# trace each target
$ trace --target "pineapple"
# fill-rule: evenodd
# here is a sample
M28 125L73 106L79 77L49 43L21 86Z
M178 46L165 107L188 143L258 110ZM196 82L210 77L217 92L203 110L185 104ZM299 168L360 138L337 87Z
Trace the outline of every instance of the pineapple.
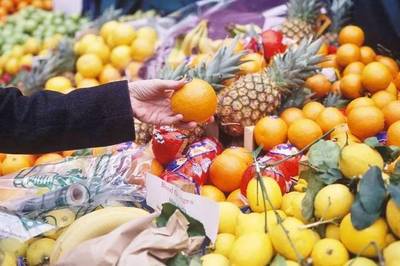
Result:
M350 10L353 5L353 4L352 0L332 0L330 8L330 17L332 22L329 28L328 27L328 32L324 34L325 41L330 44L337 45L338 33L344 24L348 21L349 17Z
M342 95L339 93L334 92L330 92L325 98L323 102L323 105L327 107L335 107L340 109L345 107L350 101L342 98Z
M143 145L147 143L151 140L154 128L154 126L140 121L136 119L134 119L135 131L135 143L140 144L138 145Z
M249 74L241 77L228 87L222 91L219 96L220 99L217 112L218 117L225 132L233 136L238 136L242 135L246 126L255 125L258 120L264 116L276 113L282 103L282 99L288 95L292 89L300 87L306 78L315 73L318 68L317 65L322 60L322 56L316 55L323 41L320 39L313 42L310 38L309 40L302 40L297 48L292 47L284 54L280 54L275 56L271 64L263 73Z
M293 40L297 43L301 40L305 38L309 38L315 35L315 29L314 25L319 14L319 11L321 7L319 0L289 0L287 5L288 13L287 19L281 26L281 30L284 35L289 38Z

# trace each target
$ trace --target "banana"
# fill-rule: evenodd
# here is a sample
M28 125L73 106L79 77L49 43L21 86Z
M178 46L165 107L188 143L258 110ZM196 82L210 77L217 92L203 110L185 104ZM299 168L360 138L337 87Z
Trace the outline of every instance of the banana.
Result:
M207 28L207 22L204 20L199 23L199 28L197 32L193 37L189 45L189 55L192 54L193 49L198 48L199 44L199 42L204 35L204 32ZM207 34L208 36L208 33Z
M0 249L0 266L16 266L17 264L17 260L14 254L11 253L6 251L1 251Z
M75 212L74 212L68 208L63 208L65 209L59 209L51 211L45 214L43 218L47 224L55 225L57 228L45 233L44 234L45 237L48 237L53 239L57 239L60 235L61 229L66 227L73 223L75 220Z
M87 240L95 238L109 233L117 227L134 219L145 216L149 213L139 208L129 207L106 207L106 208L98 210L81 217L71 224L68 228L56 241L54 249L50 257L51 265L55 264L61 257L81 243Z
M213 50L211 42L213 41L208 38L208 29L207 26L204 30L203 34L200 39L199 44L199 49L200 53L206 54L210 54L210 55L214 54L214 50Z
M191 54L192 50L196 45L197 47L199 37L201 36L202 32L207 25L207 21L203 20L197 26L187 33L182 42L181 49L184 52L185 56L189 56Z
M15 257L21 256L25 256L28 245L27 243L15 238L2 238L4 239L0 239L0 251L7 252L11 253L11 254L15 255Z

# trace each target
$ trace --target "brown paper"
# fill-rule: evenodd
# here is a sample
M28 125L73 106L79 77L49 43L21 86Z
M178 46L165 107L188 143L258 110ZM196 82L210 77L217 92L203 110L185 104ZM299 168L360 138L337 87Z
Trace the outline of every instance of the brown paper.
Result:
M171 217L165 227L157 228L152 222L158 214L154 213L147 216L130 222L123 225L106 235L93 239L84 242L60 259L56 266L77 266L85 265L108 266L114 265L123 266L133 265L154 266L165 265L163 262L170 258L174 257L179 251L183 251L189 254L199 249L204 237L189 238L187 231L189 223L181 212L177 211Z

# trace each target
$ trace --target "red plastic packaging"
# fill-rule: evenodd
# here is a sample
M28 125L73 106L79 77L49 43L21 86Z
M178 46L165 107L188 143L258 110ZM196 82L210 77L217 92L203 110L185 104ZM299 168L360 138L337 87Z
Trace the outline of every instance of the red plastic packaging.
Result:
M183 152L186 147L188 142L188 138L186 134L182 131L173 127L167 126L162 126L157 128L156 128L153 134L152 141L152 149L155 157L157 161L164 165L168 164L175 159L181 157Z

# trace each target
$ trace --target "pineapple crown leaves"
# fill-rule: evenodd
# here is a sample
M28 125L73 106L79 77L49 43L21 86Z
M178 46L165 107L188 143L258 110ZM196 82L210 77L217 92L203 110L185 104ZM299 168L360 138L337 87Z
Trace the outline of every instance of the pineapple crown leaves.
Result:
M313 23L316 19L322 6L322 2L318 0L289 0L287 4L288 16L289 19L294 19L296 18L306 22Z
M332 23L330 27L329 26L329 31L332 32L338 33L342 26L349 20L350 16L350 9L351 9L353 5L353 1L351 0L333 0L331 1L330 10L330 16Z
M282 103L280 107L279 108L279 113L283 112L286 109L292 107L302 108L306 102L308 102L315 95L309 89L305 88L297 88L299 89L294 89L290 91L282 101Z
M341 94L334 92L330 92L325 98L323 101L323 105L327 107L331 107L342 108L346 106L349 102L349 100L343 99Z
M174 69L171 67L167 65L166 65L160 70L158 74L158 78L166 80L179 80L183 78L187 75L189 68L186 62L183 62Z
M287 90L291 88L300 87L304 84L305 79L315 73L320 68L316 65L323 60L323 56L317 54L322 42L321 38L314 41L311 39L303 39L297 47L292 47L285 53L276 55L273 60L272 64L266 70L267 74L275 83L279 87L284 90Z
M234 77L239 71L239 66L245 61L240 61L242 57L248 53L243 51L237 53L236 54L234 50L238 41L237 36L232 42L230 46L224 46L220 47L214 56L206 65L205 61L195 68L191 70L189 70L188 75L193 78L198 78L206 81L209 83L217 90L224 88L222 82L229 79Z

